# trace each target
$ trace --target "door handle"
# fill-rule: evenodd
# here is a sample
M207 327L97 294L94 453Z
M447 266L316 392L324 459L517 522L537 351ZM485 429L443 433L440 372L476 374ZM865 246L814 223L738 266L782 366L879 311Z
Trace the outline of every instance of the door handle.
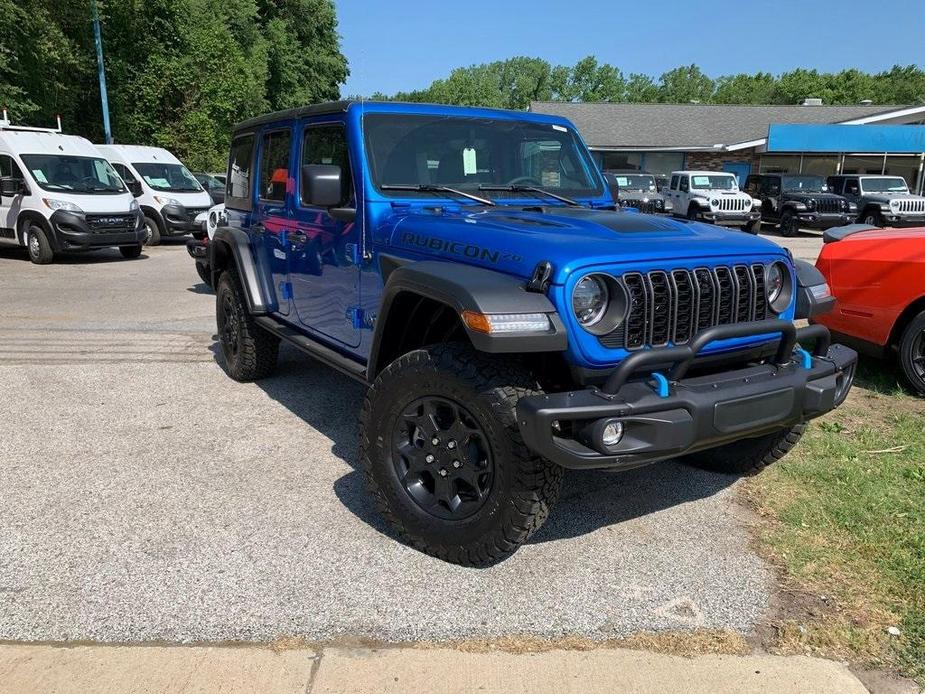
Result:
M287 234L287 240L292 243L297 243L299 244L307 242L308 238L306 235L300 232L291 232Z

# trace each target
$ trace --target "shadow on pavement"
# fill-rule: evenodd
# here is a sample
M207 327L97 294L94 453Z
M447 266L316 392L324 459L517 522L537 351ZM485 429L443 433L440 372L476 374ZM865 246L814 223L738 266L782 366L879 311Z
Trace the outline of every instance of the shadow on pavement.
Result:
M714 495L732 484L737 477L708 473L671 461L624 472L592 471L567 471L559 502L545 525L530 542L539 543L581 536L607 526L631 520L667 508ZM367 494L357 458L358 420L365 387L302 354L293 348L282 345L279 366L275 375L256 383L268 396L282 405L332 442L331 452L354 469L334 482L334 492L348 510L376 530L394 539L392 531L377 513ZM218 363L223 364L217 342L212 348ZM305 460L312 460L308 451Z

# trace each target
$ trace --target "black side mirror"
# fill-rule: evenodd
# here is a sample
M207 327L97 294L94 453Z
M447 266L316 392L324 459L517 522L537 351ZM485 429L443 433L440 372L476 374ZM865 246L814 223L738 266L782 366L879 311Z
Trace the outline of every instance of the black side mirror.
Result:
M137 180L135 180L126 183L128 189L135 198L139 197L143 195L143 190L141 182Z
M302 170L302 199L305 204L318 207L331 208L339 205L342 201L342 173L340 167L335 165L303 165Z
M4 177L0 179L0 196L5 197L14 197L28 192L25 182L22 178L14 177Z

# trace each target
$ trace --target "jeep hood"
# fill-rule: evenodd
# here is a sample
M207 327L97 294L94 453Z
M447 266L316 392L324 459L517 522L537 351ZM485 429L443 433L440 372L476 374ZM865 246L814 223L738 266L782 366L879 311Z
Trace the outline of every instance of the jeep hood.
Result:
M785 256L783 248L763 238L706 224L632 212L563 207L499 207L468 210L464 208L419 208L396 214L386 224L389 245L400 255L411 253L434 259L469 263L528 278L539 261L549 260L554 267L554 283L563 283L570 273L583 267L638 262L683 262L688 259L712 259L718 263L729 263L731 258Z
M925 199L925 197L907 193L899 193L880 192L876 193L864 193L863 196L866 201L888 203L892 200L895 199L914 201Z

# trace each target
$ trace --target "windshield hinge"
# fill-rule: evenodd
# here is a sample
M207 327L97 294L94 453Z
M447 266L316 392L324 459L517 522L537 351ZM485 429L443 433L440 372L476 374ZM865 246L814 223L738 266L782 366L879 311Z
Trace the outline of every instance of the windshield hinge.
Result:
M531 278L526 285L526 291L534 293L545 293L549 286L551 279L552 271L552 267L549 261L544 260L539 262L535 267Z

